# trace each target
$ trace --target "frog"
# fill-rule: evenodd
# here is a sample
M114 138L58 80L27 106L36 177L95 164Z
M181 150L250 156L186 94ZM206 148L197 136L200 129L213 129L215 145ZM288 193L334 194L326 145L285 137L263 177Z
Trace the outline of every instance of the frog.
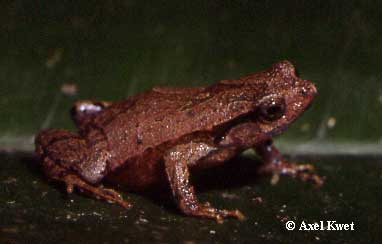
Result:
M273 64L268 68L237 79L224 79L207 86L187 87L174 87L158 86L120 101L105 101L85 100L76 102L71 110L71 117L79 130L75 131L60 129L45 129L40 131L35 139L36 152L40 159L42 169L49 180L60 182L66 186L66 192L71 193L76 190L119 205L128 209L133 205L124 199L116 189L104 187L103 182L107 181L126 186L129 191L142 191L155 188L162 184L167 185L171 197L182 214L189 216L214 219L220 224L227 218L246 219L239 209L230 210L214 208L209 202L201 203L197 198L195 189L189 177L195 172L220 166L229 161L248 149L253 149L262 160L258 168L259 174L286 175L319 185L323 183L323 178L316 174L312 164L300 164L286 160L273 143L273 138L286 130L311 104L317 93L314 83L298 77L294 66L290 61L284 60Z

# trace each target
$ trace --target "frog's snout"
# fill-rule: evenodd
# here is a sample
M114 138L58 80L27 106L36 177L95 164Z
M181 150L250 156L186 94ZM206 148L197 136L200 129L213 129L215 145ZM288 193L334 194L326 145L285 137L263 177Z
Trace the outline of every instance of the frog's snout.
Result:
M317 90L316 86L312 83L311 82L310 89L312 94L315 95L317 94Z
M317 93L317 89L315 85L310 81L305 80L302 86L300 86L301 91L301 95L304 97L311 97L313 98Z

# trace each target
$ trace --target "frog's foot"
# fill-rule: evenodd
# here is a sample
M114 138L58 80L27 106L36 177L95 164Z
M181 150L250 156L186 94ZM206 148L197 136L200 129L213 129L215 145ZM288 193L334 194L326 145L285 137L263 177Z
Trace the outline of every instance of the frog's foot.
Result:
M320 186L325 182L319 175L315 174L314 166L310 164L300 164L292 163L282 160L281 162L275 163L267 163L259 168L258 173L273 174L272 181L273 184L276 184L280 175L286 175L290 176L294 178L299 178L304 181L309 181L313 182L316 186Z
M208 203L201 204L197 199L194 190L189 181L189 175L188 164L192 164L196 161L208 154L208 146L201 147L192 143L185 145L179 145L167 153L164 157L165 168L168 180L175 200L179 209L185 214L191 216L215 219L218 223L222 223L225 217L226 218L232 217L240 220L244 220L244 215L238 210L227 210L214 208ZM192 150L196 147L199 150Z
M130 208L131 204L123 200L123 199L119 193L112 189L106 188L100 187L102 186L97 187L93 186L82 180L82 179L75 175L67 175L62 178L63 179L58 179L65 182L66 184L66 190L68 193L72 193L75 186L77 188L82 192L85 192L90 193L96 197L96 198L106 200L106 201L115 203L125 208Z
M273 174L272 183L276 184L278 181L280 175L287 175L296 178L298 177L304 181L312 181L317 186L321 186L324 181L321 177L314 173L314 166L310 164L301 164L291 163L285 160L277 149L272 143L272 140L269 139L255 146L256 153L263 158L264 164L259 168L258 172L260 173Z
M192 216L214 219L219 223L223 223L224 222L224 218L230 218L228 217L236 218L240 220L244 220L245 216L238 210L234 210L218 209L211 207L209 203L207 202L203 204L197 203L199 205L191 207L187 206L180 206L181 210L187 215Z

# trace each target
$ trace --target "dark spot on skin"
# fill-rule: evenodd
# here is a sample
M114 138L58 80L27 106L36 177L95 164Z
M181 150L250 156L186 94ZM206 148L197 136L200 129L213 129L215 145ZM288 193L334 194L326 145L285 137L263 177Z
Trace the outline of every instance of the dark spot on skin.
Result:
M192 117L196 114L191 110L190 110L186 112L186 115L190 117Z
M143 143L142 138L141 139L138 135L136 139L137 144L142 144Z

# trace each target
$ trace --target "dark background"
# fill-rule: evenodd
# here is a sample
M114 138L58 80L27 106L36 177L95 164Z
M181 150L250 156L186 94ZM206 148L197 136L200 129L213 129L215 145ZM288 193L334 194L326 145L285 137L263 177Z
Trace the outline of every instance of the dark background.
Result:
M152 240L167 242L218 241L271 241L294 242L319 241L349 242L370 241L382 226L375 216L381 215L380 203L382 171L381 167L382 143L382 62L381 2L375 1L127 1L1 1L0 16L0 131L1 170L0 213L3 217L0 223L0 240L67 240L98 242L112 242ZM39 129L47 127L75 129L67 113L75 99L117 100L147 89L154 85L205 85L221 79L234 78L255 72L286 58L296 65L301 77L314 81L319 93L312 106L276 143L296 161L309 161L316 165L321 174L327 176L327 183L320 189L289 179L284 179L276 186L270 186L268 177L252 182L253 175L246 175L247 180L225 184L226 172L209 176L217 181L201 193L201 198L222 206L242 209L248 218L246 222L230 221L223 225L218 225L212 221L182 217L172 205L133 194L125 194L136 206L126 213L118 207L77 195L67 197L43 179L32 156L33 136ZM351 232L287 232L281 220L284 216L297 221L337 220L346 223L354 222L358 230ZM61 91L64 84L76 84L76 95L67 96ZM265 204L254 204L250 199L261 195ZM246 159L237 159L237 164L247 168ZM243 170L237 169L237 178L242 178ZM226 198L225 192L237 197ZM238 168L230 166L230 172Z

